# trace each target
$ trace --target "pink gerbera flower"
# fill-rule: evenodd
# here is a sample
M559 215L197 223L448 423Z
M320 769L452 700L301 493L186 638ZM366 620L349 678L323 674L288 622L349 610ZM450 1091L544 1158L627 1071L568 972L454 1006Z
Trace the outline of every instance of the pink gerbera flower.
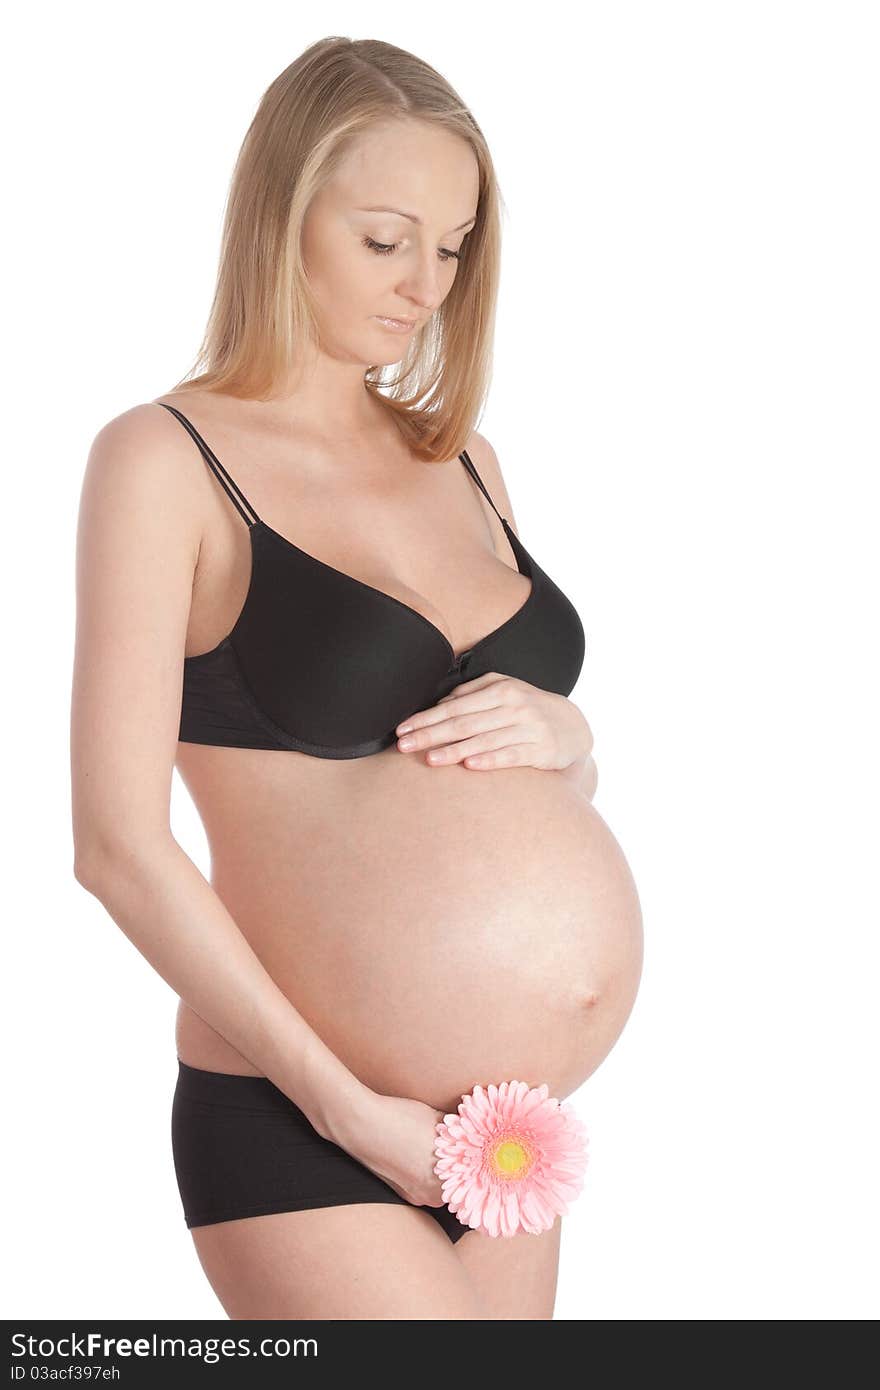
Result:
M485 1092L480 1084L462 1098L457 1114L448 1114L437 1125L434 1152L438 1160L433 1170L441 1180L443 1200L463 1224L493 1236L512 1236L521 1230L535 1235L550 1228L582 1189L587 1160L588 1139L583 1124L574 1111L550 1096L547 1084L530 1089L525 1082L514 1081L490 1084Z

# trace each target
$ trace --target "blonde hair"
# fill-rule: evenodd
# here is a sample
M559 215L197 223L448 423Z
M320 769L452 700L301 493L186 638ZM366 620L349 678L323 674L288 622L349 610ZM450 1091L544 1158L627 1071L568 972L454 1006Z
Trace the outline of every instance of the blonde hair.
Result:
M327 37L310 46L272 82L262 98L238 154L226 204L215 293L202 343L190 372L172 388L221 391L247 399L270 399L277 382L294 376L297 343L318 341L301 251L301 228L314 193L328 180L355 138L378 121L410 118L433 123L469 142L479 169L478 220L464 242L454 282L446 299L414 338L390 381L387 366L369 366L364 377L367 390L389 410L416 456L426 462L450 459L462 449L484 406L491 376L492 346L499 280L502 200L486 141L471 113L447 81L422 59L383 41Z

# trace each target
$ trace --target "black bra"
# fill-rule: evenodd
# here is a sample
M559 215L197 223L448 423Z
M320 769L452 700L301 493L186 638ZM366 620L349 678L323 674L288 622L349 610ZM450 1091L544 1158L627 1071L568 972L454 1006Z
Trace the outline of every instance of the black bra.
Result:
M247 596L232 630L211 651L185 658L179 741L202 744L297 751L323 758L357 758L383 750L396 742L396 726L409 715L432 706L459 683L492 671L516 676L532 684L568 696L578 679L585 654L585 635L574 605L535 563L496 507L465 450L459 456L502 522L520 572L531 579L531 589L522 607L499 627L458 655L438 627L406 603L309 555L263 522L193 425L176 408L159 401L187 430L250 529L252 569Z

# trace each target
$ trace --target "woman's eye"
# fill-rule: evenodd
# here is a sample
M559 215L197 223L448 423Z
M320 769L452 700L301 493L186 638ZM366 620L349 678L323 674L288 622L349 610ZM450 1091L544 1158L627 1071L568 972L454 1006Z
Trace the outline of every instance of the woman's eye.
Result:
M386 244L378 243L368 236L362 238L362 243L376 254L387 255L396 250L397 244ZM451 259L460 260L461 253L457 253L441 247L439 253L441 260L447 260Z

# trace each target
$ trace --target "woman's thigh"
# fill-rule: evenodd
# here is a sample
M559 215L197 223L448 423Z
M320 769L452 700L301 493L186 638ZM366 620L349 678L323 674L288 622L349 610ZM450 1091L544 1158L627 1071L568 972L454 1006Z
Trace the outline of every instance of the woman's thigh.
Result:
M433 1218L418 1209L396 1204L355 1203L243 1218L190 1228L203 1270L229 1319L351 1319L364 1320L487 1319L491 1316L483 1296L457 1252L476 1236L470 1232L454 1246Z
M455 1252L488 1309L486 1316L494 1320L552 1320L557 1285L562 1219L558 1216L552 1228L538 1235L520 1233L512 1237L491 1237L480 1231L469 1232L455 1244Z

